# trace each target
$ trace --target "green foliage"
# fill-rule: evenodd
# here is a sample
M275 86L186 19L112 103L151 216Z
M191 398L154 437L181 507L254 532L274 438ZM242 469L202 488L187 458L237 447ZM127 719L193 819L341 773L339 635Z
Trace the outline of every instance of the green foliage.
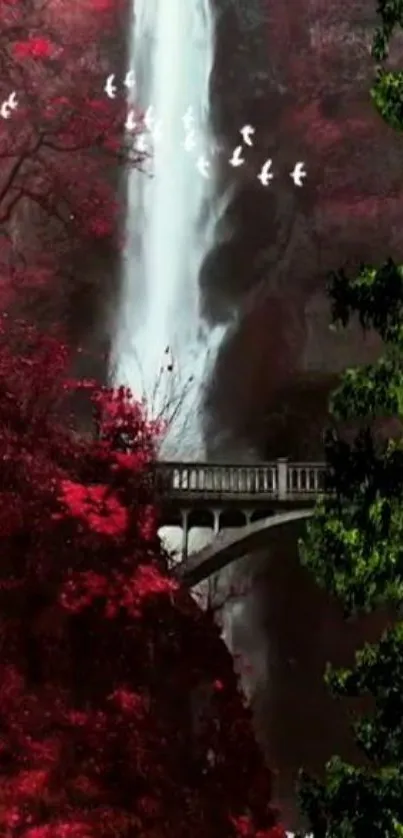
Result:
M402 656L403 624L400 623L386 631L378 644L367 644L356 656L356 665L354 670L334 670L328 665L326 676L326 682L332 694L336 696L358 696L364 694L370 695L375 699L376 709L372 717L358 720L354 725L357 742L370 760L379 765L387 765L398 764L399 770L403 770L403 660Z
M320 499L301 545L301 560L321 585L341 600L346 615L371 610L388 602L400 607L403 601L403 438L377 442L372 429L373 418L387 414L403 417L403 343L401 339L403 294L400 271L390 262L386 270L363 269L351 283L339 274L333 278L329 288L333 304L333 321L341 320L345 326L354 313L365 329L376 328L384 342L384 353L375 363L346 371L331 399L331 409L335 420L366 419L365 427L358 432L353 442L348 442L336 428L329 430L324 438L327 469L324 496ZM327 764L326 781L323 785L301 774L301 803L317 838L352 838L400 836L403 821L403 628L403 622L387 631L378 645L367 646L357 656L355 669L336 672L329 666L325 678L333 695L355 697L370 693L374 707L373 714L354 723L355 738L371 765L362 769L349 766L336 757Z
M397 28L403 28L403 0L378 0L377 12L380 19L380 23L375 32L372 45L372 56L378 63L378 67L375 82L370 92L372 100L377 110L388 125L399 131L403 130L403 73L399 71L385 71L381 65L389 56L389 43Z
M378 112L388 125L398 131L403 131L403 72L378 70L375 82L370 92L371 99Z
M372 427L374 418L387 415L403 418L403 291L402 272L390 260L380 269L362 268L355 279L349 281L342 271L332 276L329 285L334 323L340 322L345 326L355 314L364 329L375 329L384 343L384 353L372 364L346 370L329 403L335 422L362 418L366 424L349 443L335 426L324 435L327 469L324 496L320 499L301 545L301 560L322 586L340 599L347 615L371 610L388 602L400 607L403 601L403 437L381 443L376 440ZM309 819L315 838L373 838L395 838L402 835L403 815L403 622L388 630L377 645L367 646L357 654L355 669L335 671L329 665L326 675L327 685L334 696L357 697L366 694L372 696L373 714L354 723L355 739L370 764L364 768L351 767L335 756L327 765L324 785L301 773L300 797L303 810Z
M363 265L355 278L350 278L341 270L330 274L328 285L328 293L330 297L332 318L334 324L340 323L343 327L347 326L352 316L357 315L363 330L375 329L383 340L389 343L399 343L403 333L403 268L395 264L392 259L388 259L385 264L378 268Z
M380 767L375 771L356 768L345 763L338 757L334 757L327 765L327 788L303 774L301 800L305 809L309 813L315 838L398 838L401 834L403 819L403 775L399 770Z
M382 605L393 606L398 616L402 614L403 592L403 433L397 438L382 441L375 435L374 420L388 416L398 419L403 430L403 270L389 258L380 268L363 265L354 278L348 278L343 270L331 274L328 287L332 308L332 321L345 327L354 316L364 330L375 330L383 343L383 352L376 362L345 371L329 403L335 426L324 436L327 470L324 495L319 500L300 547L302 563L312 572L318 582L341 601L346 615L368 612ZM371 712L355 720L353 727L356 742L365 757L364 767L349 765L336 756L328 762L324 783L301 772L299 794L302 808L309 821L314 838L403 838L403 624L397 616L377 644L367 645L357 653L354 668L337 670L328 665L325 680L330 693L337 698L370 697ZM376 81L371 93L375 107L387 123L399 131L403 130L403 72L389 72L378 66ZM403 27L403 0L378 0L380 23L374 37L373 56L380 63L387 57L389 41L397 27ZM343 434L340 423L360 420L361 428L350 443Z
M376 61L381 62L387 58L389 52L388 45L391 38L395 31L396 27L403 27L403 0L378 0L377 9L377 14L380 19L380 23L375 32L373 40L372 51L372 56Z
M374 418L399 415L403 415L403 383L401 363L395 352L389 352L376 363L357 369L351 368L346 370L342 383L333 393L330 399L330 410L337 419L342 421L349 419L370 417Z

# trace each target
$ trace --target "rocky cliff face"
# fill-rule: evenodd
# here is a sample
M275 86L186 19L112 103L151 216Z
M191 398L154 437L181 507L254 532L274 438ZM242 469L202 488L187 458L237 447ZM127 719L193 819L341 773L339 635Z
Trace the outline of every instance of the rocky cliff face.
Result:
M388 254L399 260L403 254L403 240L400 228L403 147L400 137L386 127L374 109L368 95L374 68L369 50L376 19L374 0L363 0L355 5L318 0L292 0L276 4L255 0L249 3L220 3L215 88L216 124L230 151L239 141L239 128L248 121L256 126L256 142L244 165L236 173L227 166L222 182L235 179L236 193L225 212L222 224L223 239L206 263L202 279L206 311L212 322L230 320L236 311L238 324L229 330L216 367L207 400L206 430L211 456L233 457L241 448L260 457L286 453L295 457L320 457L321 429L326 417L326 399L336 373L346 366L373 358L378 345L371 336L364 339L354 327L345 335L336 335L328 329L329 313L324 289L327 271L345 266L353 269L362 261L381 262ZM297 160L304 160L309 175L302 188L296 188L288 175ZM276 177L265 190L256 178L263 162L271 156ZM402 39L395 41L392 64L403 54Z
M364 337L355 326L343 333L330 332L325 283L327 272L344 266L353 269L362 261L381 262L390 254L398 261L403 255L403 237L401 231L403 148L401 138L386 127L371 105L369 91L374 70L369 48L375 23L375 0L363 0L353 4L328 0L286 0L280 3L221 1L215 86L216 124L231 150L239 141L239 128L249 121L256 126L256 143L246 165L236 172L236 193L226 210L222 224L223 239L205 265L203 284L206 311L212 322L225 322L238 315L221 350L207 398L206 432L211 456L218 459L262 457L321 458L321 433L326 420L328 394L342 368L374 358L379 348L373 336ZM352 662L353 649L379 634L384 619L378 614L364 621L345 623L337 604L320 592L298 563L297 533L291 530L274 536L263 555L246 558L228 570L228 591L251 578L250 595L223 609L232 651L251 663L246 686L254 698L256 728L271 767L278 770L277 793L290 829L300 823L293 788L299 766L320 773L333 752L356 759L345 706L331 701L321 681L327 659L341 666ZM276 177L265 190L255 178L266 157L272 157ZM309 177L302 189L295 188L288 175L297 159L305 162ZM402 40L396 41L393 62L403 55ZM235 177L227 168L223 183Z

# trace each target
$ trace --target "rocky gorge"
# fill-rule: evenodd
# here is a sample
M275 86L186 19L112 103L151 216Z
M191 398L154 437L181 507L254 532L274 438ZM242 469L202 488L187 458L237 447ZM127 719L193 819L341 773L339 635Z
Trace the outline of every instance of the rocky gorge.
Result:
M279 5L258 0L247 3L220 2L214 97L217 129L231 150L241 126L248 122L256 126L256 144L236 176L236 190L220 224L221 239L205 264L202 279L206 313L212 323L231 321L206 397L205 427L211 459L235 461L286 456L297 461L323 458L322 433L328 418L327 400L340 372L347 367L374 359L379 347L373 335L363 335L355 324L340 334L329 329L330 312L326 295L327 272L343 267L352 273L361 262L380 264L390 255L398 262L403 256L401 224L403 147L401 138L384 124L371 103L370 88L375 69L370 50L377 15L373 0L333 3L328 0L290 0ZM293 788L300 765L320 774L327 759L334 753L357 758L349 731L349 709L330 700L321 679L327 659L342 666L351 660L354 648L377 635L385 622L382 614L347 624L337 603L319 591L299 564L297 545L299 529L272 540L264 553L243 559L222 580L224 590L248 584L248 595L226 602L222 614L227 640L235 657L248 661L242 680L254 706L256 730L271 766L278 771L277 792L289 829L300 823ZM278 175L265 190L255 177L268 156ZM288 175L297 159L305 162L308 176L302 189L297 189ZM390 64L397 66L402 55L402 37L395 36Z
M202 279L206 313L212 322L224 322L237 314L220 353L206 405L206 430L211 452L231 457L240 447L266 457L318 458L321 451L321 430L325 421L327 394L341 368L373 357L377 342L352 327L346 334L331 333L325 287L327 272L344 267L352 271L361 262L382 262L389 254L400 259L403 241L400 229L402 141L378 116L369 97L375 67L369 51L376 22L375 4L370 0L352 6L309 0L293 0L284 4L250 3L246 12L241 3L226 3L219 17L215 91L216 125L231 150L240 127L248 121L256 127L256 141L245 166L237 170L236 191L220 223L223 237L207 260ZM265 190L255 178L265 158L271 157L277 176ZM296 188L288 175L297 160L305 161L308 176L302 189ZM397 38L391 63L398 61L403 42Z

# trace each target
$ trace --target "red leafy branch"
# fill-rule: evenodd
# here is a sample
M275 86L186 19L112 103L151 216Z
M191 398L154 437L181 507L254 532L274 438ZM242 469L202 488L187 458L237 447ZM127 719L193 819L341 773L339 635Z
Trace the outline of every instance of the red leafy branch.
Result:
M103 91L104 80L109 70L107 45L123 24L123 6L116 1L73 4L55 0L44 3L27 0L23 3L2 3L0 42L0 100L6 100L12 91L16 92L18 105L9 118L0 120L0 225L8 225L18 211L39 213L53 221L61 236L83 241L118 234L119 215L113 187L118 166L140 166L143 156L133 151L132 141L126 138L124 127L127 107L123 92L112 101Z
M270 778L254 740L249 716L238 693L232 663L211 620L197 608L187 593L170 577L158 537L153 477L155 432L144 411L123 388L116 393L70 379L68 350L54 339L37 335L32 327L9 328L3 323L0 345L0 689L0 834L8 838L183 838L253 838L281 838L273 829L277 817L270 806ZM75 389L87 394L94 411L94 434L79 435L68 405ZM39 381L47 385L39 392Z

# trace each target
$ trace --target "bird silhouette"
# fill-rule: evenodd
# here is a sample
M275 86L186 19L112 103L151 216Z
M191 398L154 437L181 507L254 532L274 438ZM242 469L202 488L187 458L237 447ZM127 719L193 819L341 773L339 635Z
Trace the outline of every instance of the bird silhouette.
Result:
M135 87L136 83L134 71L133 69L130 69L126 74L124 81L124 85L128 88L131 89Z
M303 186L303 179L307 177L307 172L305 171L303 162L297 162L293 170L290 174L290 176L293 180L295 185L299 187Z
M135 118L135 112L132 108L128 113L125 125L125 127L127 131L134 131L138 124Z
M250 125L244 125L240 130L241 135L244 143L249 146L252 146L253 144L251 137L255 134L255 129Z
M270 182L274 176L270 170L272 165L272 160L268 159L263 165L261 171L257 177L260 181L263 186L268 186Z
M11 111L16 109L18 106L18 102L16 98L16 91L14 91L9 95L8 99L3 102L0 109L0 114L2 118L7 119L11 116Z
M242 157L242 146L240 145L235 148L229 161L230 165L235 168L241 166L245 162L245 158Z
M113 84L115 77L114 73L113 75L109 75L106 81L105 85L104 90L109 98L113 99L116 97L117 87Z

